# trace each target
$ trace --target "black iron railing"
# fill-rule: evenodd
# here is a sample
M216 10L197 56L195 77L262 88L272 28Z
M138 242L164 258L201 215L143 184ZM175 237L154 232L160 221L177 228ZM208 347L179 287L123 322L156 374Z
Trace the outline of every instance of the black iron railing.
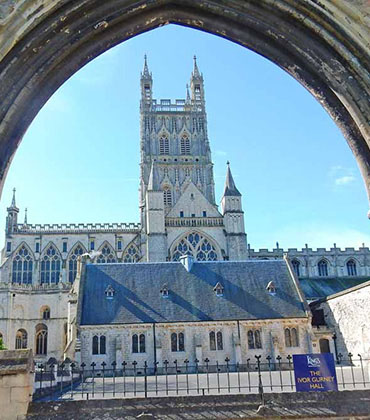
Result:
M254 393L259 393L263 403L264 393L275 392L295 392L295 383L292 356L283 357L278 356L274 360L270 355L264 359L258 355L251 359L247 359L246 363L231 363L227 357L222 363L205 358L202 362L196 359L192 362L188 360L170 362L166 360L161 363L151 364L134 362L112 363L109 367L104 361L99 365L93 362L88 366L83 362L80 366L75 363L39 364L35 366L35 387L34 400L109 398L120 398L191 395ZM363 359L360 354L356 359L350 352L346 358L339 353L336 363L338 390L370 389L370 359Z

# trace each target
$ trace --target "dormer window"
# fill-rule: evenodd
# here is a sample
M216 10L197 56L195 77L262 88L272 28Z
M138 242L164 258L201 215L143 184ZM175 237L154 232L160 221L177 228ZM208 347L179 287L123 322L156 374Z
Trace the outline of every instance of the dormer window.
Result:
M111 300L112 299L113 299L115 292L112 286L110 285L106 288L105 292L106 298Z
M272 281L270 281L267 286L266 289L269 293L269 294L274 295L276 294L276 287L274 282Z
M218 282L215 286L213 290L215 291L216 295L216 296L221 297L223 296L223 291L224 289L222 285Z
M167 285L163 285L162 290L161 288L160 292L163 298L168 298L169 294L168 286Z

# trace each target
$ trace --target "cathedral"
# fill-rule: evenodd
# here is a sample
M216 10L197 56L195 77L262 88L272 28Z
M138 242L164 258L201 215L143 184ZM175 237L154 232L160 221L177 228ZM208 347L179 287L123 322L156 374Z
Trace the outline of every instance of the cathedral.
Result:
M318 299L364 282L370 278L370 252L368 247L339 249L335 246L329 250L295 249L254 250L247 243L241 194L236 186L228 162L224 190L219 207L216 203L210 142L208 137L203 76L195 58L185 100L153 99L153 80L146 58L140 81L141 92L140 113L140 192L139 197L140 223L52 224L29 224L26 215L23 223L19 223L15 192L7 210L5 247L2 251L0 274L0 337L7 348L32 348L37 361L45 361L52 357L60 360L66 356L83 362L130 360L157 360L174 358L179 350L188 358L211 357L217 349L222 356L238 361L246 360L251 351L261 350L267 355L294 352L311 352L320 340L311 327L312 315L306 301ZM329 341L331 332L326 331L324 339Z

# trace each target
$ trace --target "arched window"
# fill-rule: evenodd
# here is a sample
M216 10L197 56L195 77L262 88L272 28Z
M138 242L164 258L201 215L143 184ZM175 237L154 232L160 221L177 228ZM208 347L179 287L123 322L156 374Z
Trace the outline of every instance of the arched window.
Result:
M298 347L299 345L299 340L298 329L296 328L285 328L285 343L286 347Z
M106 354L106 338L104 335L98 336L99 335L94 335L92 341L92 354L95 355L101 354Z
M135 263L139 261L140 257L139 251L137 247L133 244L132 244L128 246L124 252L122 257L122 261L125 263Z
M27 347L27 332L23 329L19 329L16 334L15 347L15 349L26 349Z
M185 334L181 332L179 333L172 333L171 336L171 351L174 352L181 351L185 351L184 335Z
M286 328L284 333L285 337L285 343L286 347L290 347L292 346L291 341L291 333L289 328Z
M92 346L92 354L95 355L99 354L99 337L95 335L94 337L93 335Z
M347 272L348 276L356 276L357 274L357 270L356 263L355 261L351 259L346 264L347 268Z
M172 193L170 188L166 187L165 187L163 191L164 199L164 204L167 208L168 207L172 206Z
M180 141L180 151L182 155L190 155L190 141L187 135L183 135Z
M176 333L172 333L171 336L171 351L173 352L177 352L178 350L177 335Z
M60 273L61 269L61 259L57 250L54 245L50 245L45 252L41 260L41 284L55 284L59 282Z
M249 330L247 334L248 340L248 348L251 349L262 349L261 334L260 330Z
M47 343L48 333L47 326L43 324L39 324L36 328L36 354L39 355L46 355L47 353Z
M135 333L132 337L132 353L137 353L139 352L138 339L138 335L136 334Z
M50 308L47 306L43 307L42 307L41 311L41 315L42 319L46 320L50 319Z
M297 275L298 278L300 275L300 262L298 260L294 259L293 261L292 259L292 265L296 275Z
M216 261L218 258L215 247L208 239L204 237L199 233L193 232L183 237L177 244L173 250L172 255L172 261L178 261L182 255L192 255L196 260L201 261Z
M13 259L12 268L12 282L20 284L32 284L33 259L28 249L23 244Z
M319 276L324 277L328 276L328 264L326 260L320 260L318 264L318 270Z
M162 155L168 155L169 153L169 141L167 136L163 135L162 135L159 140L159 154Z
M72 251L69 258L68 265L68 279L70 283L73 283L75 279L77 272L77 263L78 257L82 255L85 252L81 245L78 244Z
M139 352L141 353L145 353L145 336L144 334L140 334L139 339Z
M291 331L291 341L292 347L298 347L299 345L299 343L298 332L296 328L292 328Z
M211 351L215 351L216 349L216 339L215 332L213 331L211 331L209 335L210 345L210 349Z
M223 350L223 341L222 332L220 331L218 331L216 335L217 339L217 350Z
M98 262L96 263L115 263L117 262L116 259L113 249L110 245L106 244L100 249L101 254L98 257L96 261Z

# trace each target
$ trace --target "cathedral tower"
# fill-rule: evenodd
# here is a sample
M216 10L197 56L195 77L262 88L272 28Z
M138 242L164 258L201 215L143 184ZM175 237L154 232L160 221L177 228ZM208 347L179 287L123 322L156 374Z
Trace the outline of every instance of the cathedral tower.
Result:
M153 79L145 56L143 71L141 75L140 130L140 199L141 220L146 250L146 261L160 261L177 259L185 253L191 253L198 259L209 259L218 260L228 258L228 249L223 217L215 203L213 168L207 130L207 119L205 103L204 81L194 55L193 69L190 79L190 88L186 86L186 98L173 101L169 99L153 100ZM189 237L196 242L179 248L175 243L183 240L180 235L197 235ZM218 240L212 240L216 236Z

